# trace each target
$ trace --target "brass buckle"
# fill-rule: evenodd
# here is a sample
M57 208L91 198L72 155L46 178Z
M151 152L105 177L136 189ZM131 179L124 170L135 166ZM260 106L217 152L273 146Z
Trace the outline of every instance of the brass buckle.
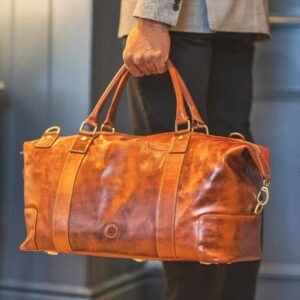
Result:
M96 135L95 134L97 130L97 126L94 126L94 127L93 131L89 131L83 130L83 126L86 125L91 127L93 127L85 123L85 121L83 121L79 129L79 132L92 133L92 135Z
M105 125L103 124L101 124L100 129L100 131L103 131L103 128L105 128ZM114 133L115 132L115 128L113 126L111 132Z
M257 202L257 204L254 211L254 214L257 215L261 213L263 208L269 201L269 191L268 187L270 183L264 180L263 185L260 190L256 198ZM266 195L264 200L261 200L262 194Z
M190 131L191 129L191 124L189 118L187 121L187 129L183 129L181 130L186 130ZM180 131L178 130L178 126L176 122L175 123L175 132L176 132Z

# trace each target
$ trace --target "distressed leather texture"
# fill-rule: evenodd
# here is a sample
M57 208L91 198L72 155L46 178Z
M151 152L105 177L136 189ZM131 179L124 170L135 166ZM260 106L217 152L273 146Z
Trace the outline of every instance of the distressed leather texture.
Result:
M98 256L150 260L195 261L203 263L228 263L261 259L261 212L254 214L257 203L257 196L264 182L270 182L269 159L269 149L241 139L217 136L206 134L203 121L179 73L169 59L167 65L174 86L177 104L175 121L177 130L149 135L131 135L114 131L115 112L130 73L123 64L100 98L93 111L84 122L77 134L70 136L60 136L59 130L46 130L39 139L24 142L24 212L27 236L19 248L24 251L51 251ZM98 115L114 90L114 95L101 130L98 129ZM191 130L187 125L191 118ZM184 100L189 111L185 109Z

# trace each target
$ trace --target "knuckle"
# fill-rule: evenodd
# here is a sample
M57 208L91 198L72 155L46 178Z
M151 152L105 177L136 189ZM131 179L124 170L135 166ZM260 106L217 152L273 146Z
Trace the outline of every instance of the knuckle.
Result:
M145 63L149 63L148 64L153 62L155 59L155 55L153 53L149 53L145 55Z
M162 51L159 50L155 52L155 58L160 59L161 59L163 54Z
M136 65L140 65L144 63L144 59L142 55L136 55L133 57L133 61Z

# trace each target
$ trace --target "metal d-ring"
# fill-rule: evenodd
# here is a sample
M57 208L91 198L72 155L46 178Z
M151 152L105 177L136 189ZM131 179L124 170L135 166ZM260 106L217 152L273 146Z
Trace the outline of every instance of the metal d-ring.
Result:
M189 119L186 121L187 127L187 128L183 130L187 130L190 131L191 129L191 123ZM175 132L176 132L180 131L178 129L178 125L175 121Z
M93 136L95 134L97 130L97 126L92 126L88 124L85 123L85 121L83 122L82 123L79 129L79 132L85 132L92 133ZM83 130L83 126L86 125L87 125L91 127L92 129L93 127L93 131L89 131Z
M264 181L263 185L258 193L257 198L256 196L257 204L255 208L254 213L257 215L261 213L263 208L269 201L269 188L268 190L269 183L267 183ZM265 199L261 200L261 198L263 194L265 195Z
M53 133L56 133L58 136L60 132L60 127L58 126L51 126L53 127L48 127L50 128L46 129L44 133L51 133L49 132Z
M244 140L246 140L245 136L242 134L238 132L231 132L229 135L229 137L235 137L235 136Z
M100 132L101 130L102 132L105 127L105 124L101 124L100 128ZM115 133L113 132L115 132L115 128L113 127L111 127L111 132Z

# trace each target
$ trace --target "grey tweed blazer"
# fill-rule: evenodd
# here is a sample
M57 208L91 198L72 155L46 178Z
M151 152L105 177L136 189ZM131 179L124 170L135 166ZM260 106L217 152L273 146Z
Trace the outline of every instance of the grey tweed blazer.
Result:
M199 5L202 0L121 0L120 19L119 23L118 38L128 34L133 26L137 21L138 17L150 19L162 22L170 25L170 31L203 32L202 28L196 20L203 17L203 6ZM205 14L207 15L210 30L213 32L225 31L226 32L249 32L261 34L267 38L269 34L268 11L268 0L206 0Z

